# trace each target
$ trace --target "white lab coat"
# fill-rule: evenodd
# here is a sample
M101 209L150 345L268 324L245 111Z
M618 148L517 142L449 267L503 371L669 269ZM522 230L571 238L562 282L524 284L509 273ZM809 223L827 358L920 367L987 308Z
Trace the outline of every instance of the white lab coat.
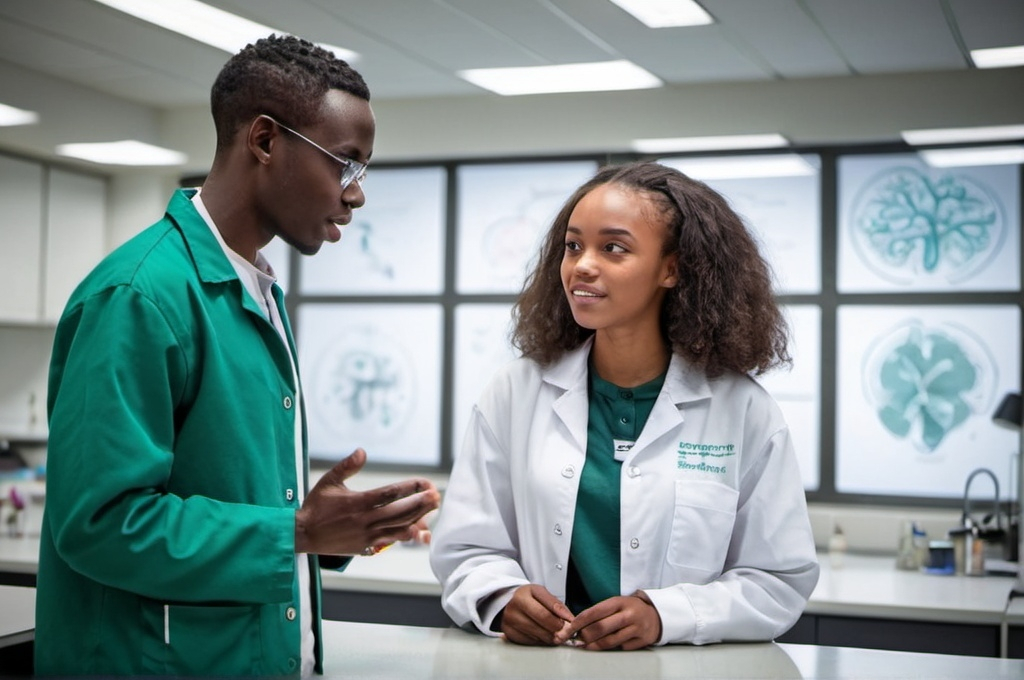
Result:
M660 644L774 639L790 628L799 617L817 581L819 569L802 486L788 429L775 401L748 376L729 374L710 380L680 357L673 355L664 384L643 431L621 466L621 595L644 589L663 620ZM432 538L431 566L443 587L442 606L459 626L471 624L488 635L494 619L520 584L542 584L563 602L578 484L585 461L588 413L588 343L546 368L526 359L514 360L494 377L475 406L462 451L456 459Z

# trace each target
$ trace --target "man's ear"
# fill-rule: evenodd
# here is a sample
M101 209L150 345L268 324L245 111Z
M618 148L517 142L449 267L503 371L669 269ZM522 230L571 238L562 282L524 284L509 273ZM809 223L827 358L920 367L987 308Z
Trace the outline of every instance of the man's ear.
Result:
M246 135L246 145L257 161L263 164L269 162L274 142L278 134L278 127L266 116L261 115L256 117L249 125Z

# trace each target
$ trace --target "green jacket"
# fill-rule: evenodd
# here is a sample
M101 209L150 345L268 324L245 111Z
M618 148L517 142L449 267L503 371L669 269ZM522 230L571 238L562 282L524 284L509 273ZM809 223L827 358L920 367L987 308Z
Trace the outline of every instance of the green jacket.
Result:
M300 668L300 622L294 548L294 519L300 485L295 466L295 386L287 349L244 288L210 230L191 204L189 191L176 192L164 218L110 254L75 290L57 327L49 376L47 490L39 559L35 646L37 675L297 675ZM321 671L318 561L310 556L318 666ZM295 349L278 288L274 287L294 355Z

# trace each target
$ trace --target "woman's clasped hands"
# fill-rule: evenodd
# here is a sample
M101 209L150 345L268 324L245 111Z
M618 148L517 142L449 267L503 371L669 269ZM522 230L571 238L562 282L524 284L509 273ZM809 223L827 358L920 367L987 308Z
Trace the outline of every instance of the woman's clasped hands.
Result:
M501 631L508 642L526 645L559 645L568 643L589 650L634 650L654 645L661 638L661 619L654 605L642 590L632 595L612 597L598 603L574 616L566 606L543 586L530 584L517 588L502 614Z

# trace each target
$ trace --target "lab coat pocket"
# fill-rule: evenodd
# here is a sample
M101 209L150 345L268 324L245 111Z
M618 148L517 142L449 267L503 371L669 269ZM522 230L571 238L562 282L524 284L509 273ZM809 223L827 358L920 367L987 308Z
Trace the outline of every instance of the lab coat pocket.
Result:
M675 501L671 535L667 557L668 564L683 570L688 578L694 578L707 582L718 576L722 571L730 542L736 515L738 492L731 487L715 481L677 479L675 483Z
M146 615L154 645L150 648L151 656L162 669L158 674L177 675L252 675L258 672L260 651L260 626L259 607L249 605L215 606L151 603L147 607Z

